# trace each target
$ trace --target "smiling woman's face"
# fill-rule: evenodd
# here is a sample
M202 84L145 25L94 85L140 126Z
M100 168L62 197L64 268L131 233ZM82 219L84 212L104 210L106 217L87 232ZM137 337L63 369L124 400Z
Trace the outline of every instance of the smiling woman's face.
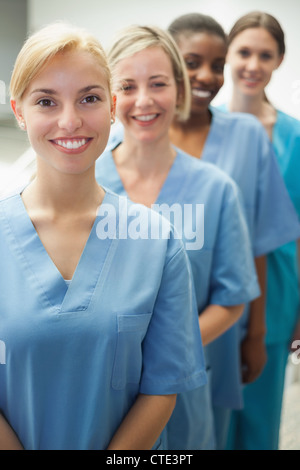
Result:
M168 138L168 134L169 128L175 115L178 98L178 92L171 61L168 56L161 47L149 47L127 58L120 60L116 66L114 72L116 84L117 106L117 114L120 120L123 124L126 132L140 142L152 142L162 139Z
M229 46L227 61L230 66L233 83L236 88L243 94L250 96L256 96L263 93L265 88L270 81L273 71L277 69L282 60L283 56L279 54L278 45L276 41L270 33L265 29L260 26L255 28L248 28L236 35Z
M31 144L45 168L50 166L63 173L81 173L93 166L96 160L105 148L110 130L110 120L114 112L107 78L102 68L89 52L72 51L56 55L30 83L21 100L12 101L12 106L18 120L24 121Z
M177 42L185 61L187 67L191 85L192 93L192 114L201 114L207 112L209 105L218 93L224 82L224 69L226 54L226 46L222 38L214 34L203 32L191 33L189 35L181 34Z

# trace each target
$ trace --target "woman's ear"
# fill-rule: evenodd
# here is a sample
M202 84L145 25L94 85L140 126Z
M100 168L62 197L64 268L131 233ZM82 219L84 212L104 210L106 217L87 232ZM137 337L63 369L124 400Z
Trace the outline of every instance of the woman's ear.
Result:
M116 108L116 101L117 99L115 94L113 94L112 97L111 114L111 121L112 123L115 122Z
M183 102L184 98L184 86L182 82L177 86L177 98L176 102L177 108L181 106Z
M284 54L283 54L278 58L278 62L276 68L277 69L278 69L283 61L284 58Z
M25 130L26 128L26 124L23 115L21 106L17 105L17 103L15 100L11 100L10 103L11 103L11 107L13 111L19 125L22 130Z

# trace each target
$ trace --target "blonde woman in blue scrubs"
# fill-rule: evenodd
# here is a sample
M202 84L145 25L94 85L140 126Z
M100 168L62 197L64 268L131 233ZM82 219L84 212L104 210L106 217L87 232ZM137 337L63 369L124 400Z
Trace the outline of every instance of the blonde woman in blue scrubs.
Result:
M174 121L171 128L170 136L173 143L201 161L213 163L230 175L238 185L242 194L262 296L247 306L241 321L210 345L210 357L214 364L213 370L217 371L219 366L219 373L213 378L212 397L214 408L218 448L223 449L226 444L230 412L243 407L243 385L254 381L261 374L266 362L265 333L265 256L283 244L299 238L299 221L280 174L274 153L266 131L257 118L245 113L226 113L210 105L224 83L224 67L227 51L227 38L221 25L209 16L196 13L190 13L175 19L168 28L177 43L186 63L192 90L192 103L190 118L186 122ZM222 368L220 363L221 351L232 348L236 345L234 358L228 364L228 369ZM225 388L218 386L217 376L222 373L229 377Z
M266 339L268 360L263 372L256 381L245 388L244 392L245 408L234 415L230 447L240 449L255 449L274 450L278 449L282 400L286 366L289 352L293 346L293 340L300 339L299 265L297 261L297 243L293 242L281 247L268 255L267 262L267 287L266 314L267 330ZM233 89L227 110L237 112L250 113L257 117L265 128L272 143L280 170L296 211L300 216L300 187L299 183L300 167L300 121L279 110L267 99L265 89L275 72L283 61L285 52L285 42L284 33L278 21L270 14L258 11L249 13L238 19L229 33L229 47L227 60L231 70Z
M0 334L1 348L0 381L0 449L53 450L119 450L164 448L164 428L173 411L177 394L203 386L206 382L203 352L198 323L198 316L189 263L182 242L168 221L144 206L132 204L100 186L95 179L95 162L106 146L115 110L114 98L111 92L111 76L102 47L97 40L84 31L59 22L44 28L29 38L19 53L11 79L12 108L21 128L27 131L30 142L36 153L37 169L35 179L22 190L0 201ZM135 225L142 220L144 224L142 238Z
M100 184L136 202L140 202L158 211L170 220L181 235L191 264L199 314L199 325L205 350L221 334L229 328L240 318L245 303L259 295L250 242L238 188L230 177L213 165L199 161L172 145L169 135L169 129L175 115L182 120L188 119L190 106L190 86L184 63L176 44L168 33L154 26L133 26L119 32L108 53L108 59L114 77L113 88L117 97L116 111L120 124L112 128L109 145L96 163L96 176ZM215 449L215 433L211 403L210 382L204 387L178 394L175 409L167 426L167 444L169 450L198 450ZM219 362L225 371L218 373L218 386L227 390L231 377L225 366L232 365L237 354L233 352L236 344L229 344L221 351ZM205 355L208 377L217 372L211 364L210 355Z

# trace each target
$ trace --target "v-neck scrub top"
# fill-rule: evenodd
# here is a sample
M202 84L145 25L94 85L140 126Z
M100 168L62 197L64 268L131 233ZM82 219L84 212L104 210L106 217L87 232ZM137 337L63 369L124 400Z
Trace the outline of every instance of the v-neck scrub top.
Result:
M85 449L89 450L106 449L113 435L139 394L160 395L178 393L201 386L207 382L202 345L198 325L198 317L189 264L182 243L167 220L143 206L134 206L142 217L150 218L149 229L159 224L161 238L137 238L118 236L118 231L105 237L108 227L118 227L119 221L128 215L123 213L122 198L107 191L69 287L45 250L23 204L20 193L0 201L0 253L1 265L0 292L0 338L2 349L0 368L0 409L19 437L26 450L54 449L73 450ZM133 209L133 204L126 201L129 212ZM160 447L160 439L155 446Z

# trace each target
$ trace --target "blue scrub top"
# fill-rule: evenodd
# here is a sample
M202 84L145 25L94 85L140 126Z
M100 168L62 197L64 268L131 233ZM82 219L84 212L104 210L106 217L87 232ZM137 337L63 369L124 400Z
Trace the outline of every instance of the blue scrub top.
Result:
M212 121L210 131L204 147L201 159L215 164L222 169L234 179L242 192L250 235L252 242L254 257L265 255L284 244L297 239L300 235L300 226L299 219L291 201L282 178L271 143L265 130L256 117L246 113L225 113L221 110L211 107Z
M100 450L106 448L116 430L140 393L158 395L178 393L200 387L206 383L203 351L198 324L198 316L189 263L182 243L167 220L141 205L135 205L126 199L107 191L69 287L45 250L23 204L20 193L0 201L0 255L2 270L0 281L0 334L1 350L0 373L0 409L15 431L26 449ZM139 236L137 219L148 223L148 236ZM136 238L124 235L124 224ZM152 231L161 235L151 238ZM160 446L160 438L154 448ZM119 228L123 223L122 236Z
M282 245L300 238L300 225L299 218L294 208L281 175L273 148L265 130L257 118L250 114L244 113L225 113L225 107L216 108L211 106L212 119L209 133L202 152L201 161L212 163L229 175L239 187L242 197L254 256L258 257L267 254ZM124 129L119 121L113 126L109 142L108 149L123 141Z
M267 258L267 288L266 311L266 323L267 329L266 344L274 344L280 342L287 342L291 340L292 334L300 314L299 281L297 254L297 244L295 240L299 238L299 234L276 245L275 250L269 250ZM288 193L296 211L299 221L300 213L300 187L299 183L300 167L300 121L279 110L276 110L277 116L276 122L273 128L271 146ZM246 113L229 113L228 105L223 105L218 108L230 116L237 116L246 119L258 120L253 116ZM278 187L274 185L274 190ZM291 219L295 219L295 214Z
M299 272L297 253L297 242L291 242L274 251L268 255L267 304L266 308L267 328L267 335L266 340L268 344L290 341L296 324L300 317ZM300 215L300 121L286 114L281 111L277 110L277 119L273 129L272 138L272 142L278 164L289 194L299 217Z
M200 161L215 165L232 178L239 187L250 237L251 247L254 257L265 255L284 244L297 239L300 235L300 223L284 184L271 144L263 127L255 117L249 114L241 113L226 113L211 106L212 120L209 134L206 141ZM249 305L247 303L242 319L229 330L204 348L213 372L212 383L212 397L214 405L240 409L243 405L242 388L240 370L240 342L246 331L248 320ZM123 140L124 130L122 125L119 121L113 126L107 151L112 149ZM109 188L114 178L114 173L105 175ZM124 191L121 181L112 188L117 192ZM224 376L227 376L226 386L222 387ZM172 196L176 195L177 187L175 183ZM96 172L101 161L101 159L96 162ZM231 251L235 258L236 246ZM209 299L209 294L201 294L205 296ZM102 181L102 176L98 175L99 180ZM206 282L207 289L210 282ZM227 364L224 370L223 363ZM191 190L192 184L187 189Z
M160 212L174 223L176 229L181 235L191 263L199 313L210 304L229 306L245 303L257 297L259 292L247 226L238 188L231 178L215 166L196 159L176 148L176 157L153 208L158 211L163 209L164 204L170 207L178 205L183 208L193 206L193 214L183 210L185 218L173 220L167 212ZM238 376L240 372L238 335L233 327L228 334L229 346L215 350L215 341L204 348L207 366L212 377L213 397L217 392L222 403L231 404L239 401L240 391ZM127 194L121 180L113 159L112 150L122 139L122 128L116 127L111 137L109 146L96 163L96 177L99 183L122 195ZM204 208L203 221L199 211L195 218L196 210L201 204ZM207 405L198 401L198 413ZM192 233L197 233L192 244ZM203 238L202 247L198 242Z
M245 113L227 113L222 109L211 107L212 119L210 131L204 147L201 159L215 164L231 176L237 183L242 193L254 256L267 255L282 245L296 240L300 235L300 228L299 219L287 191L279 169L271 143L264 128L255 116ZM213 354L219 350L230 348L232 343L231 334L227 332L215 341L215 346L211 353L214 357L214 362L217 367L219 354ZM248 319L248 308L239 322L240 331L235 333L242 337L246 334ZM216 405L222 405L222 393L216 387L214 401ZM239 401L232 403L232 408L243 408L243 399L241 393Z

